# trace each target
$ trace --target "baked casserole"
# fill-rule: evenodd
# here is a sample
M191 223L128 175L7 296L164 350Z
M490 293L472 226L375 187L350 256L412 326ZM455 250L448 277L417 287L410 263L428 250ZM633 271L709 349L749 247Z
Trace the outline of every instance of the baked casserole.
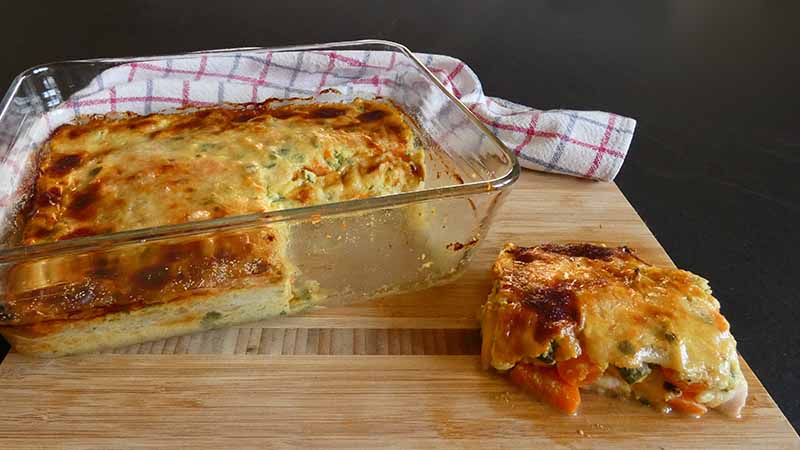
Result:
M371 197L421 189L425 176L423 148L409 117L389 101L357 99L347 103L264 102L257 104L218 106L167 114L99 116L57 128L41 150L34 195L25 214L20 238L24 246L130 230ZM0 307L0 330L19 352L55 355L82 352L156 339L285 313L310 293L293 285L294 266L285 254L291 228L281 225L245 231L230 231L119 248L115 250L21 262L10 269L6 277L6 296Z

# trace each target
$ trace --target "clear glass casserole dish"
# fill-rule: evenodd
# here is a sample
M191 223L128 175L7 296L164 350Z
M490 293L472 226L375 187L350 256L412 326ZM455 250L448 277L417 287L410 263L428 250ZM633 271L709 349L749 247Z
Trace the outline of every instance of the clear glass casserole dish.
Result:
M0 106L0 218L4 237L0 247L0 331L19 352L51 356L98 350L299 312L310 307L364 300L387 294L419 290L455 279L469 262L520 169L514 155L486 129L474 115L405 47L388 41L368 40L304 46L232 49L143 58L85 60L49 64L29 69L16 78ZM425 187L419 190L345 201L103 234L32 245L20 245L20 218L32 199L40 147L54 128L109 102L91 100L107 78L124 68L133 80L135 68L167 61L169 70L202 60L200 71L207 70L204 62L266 56L279 71L291 61L322 59L293 72L290 86L316 86L311 91L298 88L252 88L252 101L301 95L310 98L286 100L298 102L346 102L358 98L385 98L401 108L411 119L425 147ZM45 306L59 309L61 316L21 320L18 310L34 311ZM175 105L161 97L136 113L171 112ZM189 282L184 274L206 261L206 278ZM111 92L112 112L129 111L124 100ZM135 78L150 88L162 74L154 71ZM114 286L131 288L123 299ZM365 55L378 63L357 63ZM84 99L85 111L76 107L76 99Z

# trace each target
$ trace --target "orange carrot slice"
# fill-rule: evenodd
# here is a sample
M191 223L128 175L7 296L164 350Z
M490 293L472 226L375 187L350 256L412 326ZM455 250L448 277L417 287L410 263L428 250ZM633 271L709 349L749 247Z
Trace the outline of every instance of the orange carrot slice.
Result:
M697 416L703 415L707 412L707 408L703 405L699 403L692 400L687 399L683 397L673 398L667 402L670 407L679 412L680 412Z
M557 369L552 367L536 366L529 364L519 363L511 370L511 380L538 399L545 402L566 413L571 414L576 411L580 403L580 394L577 386L569 384L560 378Z
M681 390L682 394L681 397L692 401L697 394L706 390L707 386L702 383L688 383L685 381L680 379L678 372L672 369L662 367L662 372L666 380Z

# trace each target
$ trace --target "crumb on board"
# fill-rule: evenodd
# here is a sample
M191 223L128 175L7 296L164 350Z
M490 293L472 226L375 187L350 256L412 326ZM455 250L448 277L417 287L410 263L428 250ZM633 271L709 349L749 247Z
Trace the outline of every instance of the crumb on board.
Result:
M495 399L505 404L506 407L513 408L514 406L511 402L511 397L510 392L506 391L507 392L500 393L495 396Z

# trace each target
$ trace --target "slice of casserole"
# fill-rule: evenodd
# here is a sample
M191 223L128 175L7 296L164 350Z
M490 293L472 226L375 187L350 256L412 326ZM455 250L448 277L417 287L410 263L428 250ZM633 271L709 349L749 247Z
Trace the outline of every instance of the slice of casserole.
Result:
M33 198L22 229L21 243L29 245L130 230L392 194L422 188L424 181L424 154L409 117L388 101L357 99L348 103L265 103L204 108L172 114L100 116L56 129L42 150ZM293 232L286 224L223 231L160 241L140 242L87 254L57 256L18 264L7 271L5 295L0 305L0 330L20 352L47 354L75 353L165 337L286 313L309 293L293 285L294 267L285 252Z
M664 412L675 410L695 415L704 414L708 408L716 408L731 416L738 416L747 397L747 385L740 368L734 339L706 280L687 271L651 266L637 257L627 247L613 248L588 244L549 244L525 248L510 243L505 245L493 267L495 281L493 290L481 310L482 340L482 360L484 367L510 373L511 380L544 401L567 413L575 413L580 403L580 389L589 389L637 399Z

